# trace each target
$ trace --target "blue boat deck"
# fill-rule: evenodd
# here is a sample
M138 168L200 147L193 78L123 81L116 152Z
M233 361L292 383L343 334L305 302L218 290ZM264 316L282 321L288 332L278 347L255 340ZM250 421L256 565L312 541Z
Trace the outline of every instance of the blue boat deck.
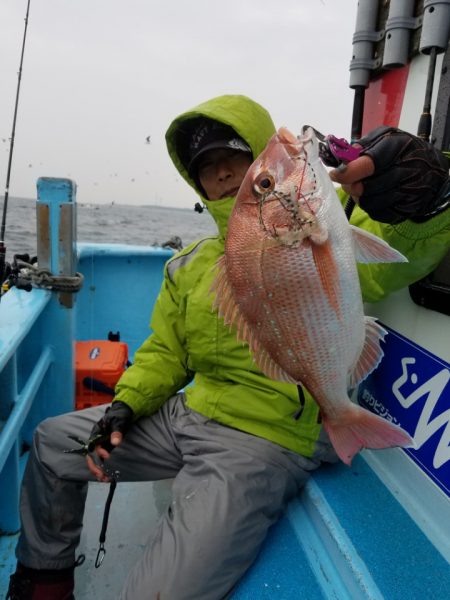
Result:
M314 475L298 498L291 503L285 516L271 530L256 562L231 595L232 600L292 600L300 598L311 600L335 599L340 600L422 600L426 598L446 600L450 589L450 566L391 494L360 455L349 468L342 464L325 466ZM108 485L95 483L90 485L79 552L86 555L86 562L76 570L76 600L109 600L118 594L129 570L139 558L148 536L171 500L171 480L152 483L119 484L112 505L106 540L106 556L99 570L94 567L105 501L108 491ZM4 597L8 575L13 565L12 552L17 536L0 538L0 598Z

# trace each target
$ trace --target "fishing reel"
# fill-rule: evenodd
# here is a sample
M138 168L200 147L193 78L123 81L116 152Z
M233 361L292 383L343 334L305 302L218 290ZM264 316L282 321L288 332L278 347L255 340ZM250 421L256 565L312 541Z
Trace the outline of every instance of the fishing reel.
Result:
M4 279L1 286L1 295L3 295L13 287L29 292L33 289L29 279L23 277L21 272L30 265L33 265L37 263L37 256L31 257L27 254L14 254L12 263L5 262Z

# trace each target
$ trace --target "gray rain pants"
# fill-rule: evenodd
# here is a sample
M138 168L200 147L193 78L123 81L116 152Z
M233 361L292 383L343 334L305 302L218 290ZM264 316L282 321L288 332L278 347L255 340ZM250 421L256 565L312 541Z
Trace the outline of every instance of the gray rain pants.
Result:
M149 481L174 478L173 500L150 537L142 557L130 573L120 596L120 600L220 600L230 591L254 560L270 526L279 518L287 504L304 484L310 471L314 470L329 451L328 443L323 445L323 456L308 459L268 441L222 425L187 408L182 394L172 397L155 415L137 420L105 465L106 469L120 470L120 482ZM93 479L82 456L61 452L70 445L69 434L87 439L94 424L104 414L105 406L88 409L45 420L37 428L23 483L21 501L22 528L16 552L18 560L26 566L37 569L59 569L73 566L81 531L88 481Z

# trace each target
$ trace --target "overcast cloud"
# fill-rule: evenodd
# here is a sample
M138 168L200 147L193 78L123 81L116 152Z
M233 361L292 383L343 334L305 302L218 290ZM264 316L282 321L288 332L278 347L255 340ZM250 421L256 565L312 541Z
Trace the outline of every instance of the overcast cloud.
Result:
M165 130L176 115L206 99L224 93L247 94L269 110L277 126L285 125L297 133L305 122L325 132L349 138L353 93L348 87L352 40L356 16L356 0L112 0L31 0L31 5L19 108L10 195L34 198L37 178L41 176L70 177L78 183L78 202L145 204L190 207L196 196L178 175L167 155L164 139ZM26 0L0 0L0 66L1 84L0 105L0 196L4 188L26 6Z

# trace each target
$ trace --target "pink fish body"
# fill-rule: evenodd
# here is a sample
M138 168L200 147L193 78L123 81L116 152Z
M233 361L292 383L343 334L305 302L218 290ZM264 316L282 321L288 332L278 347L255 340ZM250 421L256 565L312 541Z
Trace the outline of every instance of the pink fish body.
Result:
M383 355L379 342L387 333L375 320L364 315L356 262L406 262L405 258L381 239L349 224L331 181L319 158L317 141L311 128L299 139L283 127L271 139L266 148L249 169L240 188L229 223L224 255L219 262L219 270L214 284L215 304L227 324L236 326L238 338L248 343L259 368L270 378L304 385L320 406L324 426L337 453L349 465L353 457L362 447L375 448L411 445L412 440L405 431L351 402L348 393L378 365Z

